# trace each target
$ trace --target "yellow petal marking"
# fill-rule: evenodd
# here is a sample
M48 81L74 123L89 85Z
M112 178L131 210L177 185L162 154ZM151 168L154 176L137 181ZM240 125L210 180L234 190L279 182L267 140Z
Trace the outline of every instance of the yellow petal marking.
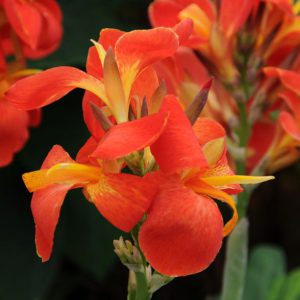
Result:
M214 166L221 158L224 152L225 144L225 138L221 137L210 141L205 144L202 148L203 151L207 161L210 166Z
M88 183L94 183L98 181L103 174L101 169L99 168L82 164L72 163L60 163L48 169L44 169L24 174L23 177L24 182L28 190L31 192L41 189L53 184L59 184L84 185Z
M199 36L204 37L208 37L210 33L211 26L211 22L204 11L197 5L195 4L191 4L181 11L178 16L180 20L183 20L187 18L192 19L194 23L194 30Z
M122 82L119 71L112 48L109 48L106 54L104 61L104 65L103 69L105 90L107 96L109 100L109 106L112 112L118 123L125 122L128 120L128 111L129 107L126 101Z
M102 45L95 41L96 40L91 39L90 41L93 43L97 51L99 58L101 62L102 66L104 66L104 62L106 54L106 52Z
M229 234L232 231L236 224L238 220L238 215L235 202L233 198L224 192L215 188L215 187L211 186L203 181L198 179L197 180L193 179L192 181L187 184L191 188L197 193L202 195L206 195L217 200L219 200L229 205L233 212L231 219L224 225L223 234L225 236Z
M255 184L271 180L275 178L274 176L254 176L234 175L230 175L226 176L221 176L205 177L201 177L201 180L213 186L224 186L232 184Z

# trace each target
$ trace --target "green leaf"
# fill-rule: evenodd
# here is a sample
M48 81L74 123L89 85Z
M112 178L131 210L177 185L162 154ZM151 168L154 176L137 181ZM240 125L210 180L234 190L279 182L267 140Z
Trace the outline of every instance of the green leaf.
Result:
M271 287L275 280L282 278L285 274L286 266L285 261L285 257L284 253L280 248L273 246L259 246L252 250L250 256L246 278L245 292L242 300L263 300L267 299L267 295Z
M290 273L287 277L283 278L283 277L276 280L273 284L268 294L267 300L282 300L280 299L289 300L299 300L300 298L300 268L298 268Z
M243 295L245 279L247 265L248 247L248 221L245 217L239 221L239 222L229 237L227 241L226 256L226 260L223 278L223 287L222 291L221 300L241 300Z

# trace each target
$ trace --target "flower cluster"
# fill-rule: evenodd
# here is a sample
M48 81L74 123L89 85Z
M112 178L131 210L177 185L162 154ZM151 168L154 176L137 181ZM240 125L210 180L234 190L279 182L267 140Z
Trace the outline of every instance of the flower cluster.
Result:
M40 112L37 108L31 111L23 111L15 108L10 102L5 99L4 95L11 85L21 78L31 75L39 71L26 69L26 60L42 58L56 50L60 42L62 35L62 18L60 9L55 0L40 0L32 1L10 0L1 0L0 5L0 108L0 167L7 165L12 161L13 155L21 149L28 138L28 128L39 124L40 120Z
M219 123L209 118L199 116L207 97L210 81L202 89L198 89L198 96L185 108L184 104L188 99L183 94L176 96L170 91L166 95L166 87L158 70L167 70L163 65L175 60L183 45L193 37L193 23L189 20L184 20L171 28L160 27L148 30L138 30L127 32L114 29L105 29L100 32L100 37L89 50L85 72L72 67L56 67L21 80L14 84L6 94L8 100L23 111L37 109L54 102L76 88L86 89L82 104L84 119L91 136L79 151L74 161L61 146L56 145L51 149L40 170L24 174L23 179L29 191L34 192L31 205L36 227L36 240L37 252L44 262L51 257L54 234L63 202L68 190L81 188L86 199L95 205L101 215L118 228L126 232L138 229L135 252L140 249L144 257L155 270L168 276L182 276L199 272L208 267L219 251L223 237L231 232L238 219L236 204L231 195L242 192L240 184L257 183L273 178L236 175L228 163L225 130ZM224 221L216 202L222 202L230 208L231 214L229 220ZM126 249L117 249L119 253L128 253ZM129 252L126 261L131 257Z
M258 174L272 173L296 161L299 157L299 99L299 51L300 33L299 28L300 20L298 15L300 7L299 2L293 4L288 0L259 0L239 1L223 0L219 1L201 0L156 0L150 5L149 14L153 26L175 27L181 20L192 20L193 26L192 33L172 59L163 62L157 67L162 77L168 84L168 88L178 95L185 95L182 105L186 106L193 100L200 86L204 84L211 75L216 79L203 114L221 122L226 129L229 139L229 149L235 161L246 161L246 172Z

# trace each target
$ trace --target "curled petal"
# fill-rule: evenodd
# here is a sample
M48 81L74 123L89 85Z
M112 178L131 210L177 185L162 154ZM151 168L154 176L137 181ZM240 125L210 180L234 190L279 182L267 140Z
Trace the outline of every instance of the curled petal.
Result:
M232 216L229 221L225 224L223 231L224 236L228 235L233 229L234 228L236 224L238 219L238 215L235 203L233 198L231 197L226 193L208 184L201 179L197 178L193 178L185 184L192 189L197 193L201 195L206 195L213 198L221 201L227 204L232 210Z
M193 129L196 135L201 146L205 145L207 143L212 140L225 137L225 129L217 122L211 119L207 118L203 118L201 117L200 119L199 117L193 126Z
M223 226L222 217L216 204L209 198L202 195L198 195L191 190L181 184L180 181L171 181L161 187L161 190L153 201L146 220L141 227L139 234L139 244L146 258L154 269L163 274L171 276L184 276L200 272L207 268L212 262L216 256L222 244Z
M112 127L104 136L100 142L97 148L92 155L94 157L107 160L111 160L123 157L135 151L141 150L155 142L162 133L167 123L168 116L166 112L162 112L130 122L122 123Z
M103 85L100 81L88 74L78 69L71 67L56 67L18 81L7 91L6 96L15 106L21 109L28 110L39 108L54 102L56 101L71 91L76 88L83 88L95 94L104 101L106 99Z
M33 195L31 203L31 207L34 219L36 232L35 233L35 238L37 253L41 258L43 262L48 261L51 255L52 250L53 246L54 234L58 221L62 204L68 191L73 187L69 185L53 185L46 188L36 191Z
M60 210L67 192L73 187L71 185L55 184L40 190L36 191L33 195L31 203L31 207L34 219L36 231L35 236L37 252L42 259L42 261L47 261L50 257L52 251L54 234L57 223L59 218ZM51 149L42 166L42 169L47 169L58 163L67 162L74 162L61 146L56 145ZM30 184L29 182L25 184L30 188Z

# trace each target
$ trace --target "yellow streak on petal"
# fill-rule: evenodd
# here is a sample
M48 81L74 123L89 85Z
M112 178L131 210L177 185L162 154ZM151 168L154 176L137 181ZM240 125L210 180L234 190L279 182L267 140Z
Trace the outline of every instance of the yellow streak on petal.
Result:
M233 212L233 214L231 218L225 225L223 231L223 235L226 236L232 231L236 224L238 220L238 215L235 202L233 198L224 192L215 188L215 187L211 186L200 180L196 180L198 181L193 181L190 187L197 193L199 194L206 195L210 197L221 201L229 205Z
M129 105L130 95L131 89L134 82L138 74L139 70L139 65L140 61L136 61L136 62L130 65L131 66L125 69L124 67L121 73L121 77L122 79L125 96L126 102L127 100L127 105Z
M109 102L105 93L105 89L103 83L99 80L92 76L88 76L88 78L86 78L80 81L76 82L70 82L69 85L71 86L75 86L79 88L85 89L85 90L89 91L97 96L107 105L109 105Z
M91 39L90 41L93 43L96 48L99 58L103 67L104 64L105 56L106 56L106 52L102 45L95 41L96 40Z
M296 15L298 15L300 12L300 2L298 2L293 5L293 10Z
M191 4L181 11L178 16L180 20L183 20L187 18L192 19L194 23L194 31L199 35L202 37L208 37L210 33L211 26L211 22L204 11L197 5L195 4Z
M31 192L42 189L50 185L55 184L85 185L88 183L94 183L98 181L102 174L102 169L95 167L81 164L73 163L61 163L54 166L49 169L44 169L24 174L23 177L24 182L28 190Z
M222 156L224 152L225 144L225 138L221 137L210 141L205 144L202 148L203 151L207 161L210 166L212 166L216 164L220 159Z
M105 90L107 96L109 100L109 106L113 114L119 123L124 122L128 120L128 111L129 107L126 100L124 92L123 85L113 51L110 47L106 54L104 61L104 65L103 69Z
M255 184L271 180L275 178L274 176L254 176L234 175L231 175L227 176L222 176L206 177L202 177L201 180L202 180L208 184L215 186L221 186L233 184Z

